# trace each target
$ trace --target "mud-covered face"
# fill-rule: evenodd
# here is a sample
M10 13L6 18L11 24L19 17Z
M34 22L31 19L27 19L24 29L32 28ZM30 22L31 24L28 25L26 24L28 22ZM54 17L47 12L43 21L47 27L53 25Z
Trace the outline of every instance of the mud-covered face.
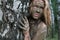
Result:
M32 2L30 6L30 10L31 14L34 19L39 19L40 18L42 14L44 9L44 5L43 1L40 1L40 2L37 0L36 0Z

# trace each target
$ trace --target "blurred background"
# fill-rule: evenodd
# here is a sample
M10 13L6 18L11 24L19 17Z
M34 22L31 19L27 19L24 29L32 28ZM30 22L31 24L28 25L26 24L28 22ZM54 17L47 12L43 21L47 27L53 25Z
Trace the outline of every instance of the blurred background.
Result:
M51 13L51 25L49 30L51 31L47 34L49 34L47 40L60 40L60 0L48 0L50 5ZM29 4L30 0L5 0L6 3L7 1L7 8L9 8L9 6L13 8L11 9L14 9L16 12L17 10L21 13L26 13L23 15L29 15L27 14L28 12ZM3 11L2 10L2 2L1 1L2 1L4 0L0 0L0 26L1 26L2 22ZM11 4L11 5L10 6L10 4ZM23 11L23 9L24 9L24 10ZM59 34L59 35L58 36L58 34Z

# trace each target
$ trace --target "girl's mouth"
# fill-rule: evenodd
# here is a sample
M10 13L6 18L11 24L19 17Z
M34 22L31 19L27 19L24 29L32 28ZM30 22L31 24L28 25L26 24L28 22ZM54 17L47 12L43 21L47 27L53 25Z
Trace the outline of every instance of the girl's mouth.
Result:
M39 13L34 13L34 16L37 17L39 16Z

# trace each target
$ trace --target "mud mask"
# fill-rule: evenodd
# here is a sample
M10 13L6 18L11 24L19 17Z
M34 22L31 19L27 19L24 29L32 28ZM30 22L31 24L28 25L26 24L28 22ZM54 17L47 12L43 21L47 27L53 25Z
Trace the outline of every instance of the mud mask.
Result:
M32 8L31 13L42 13L43 9L43 7L36 7L36 6Z
M36 0L32 2L30 6L31 7L31 11L30 9L31 13L42 13L42 11L44 8L44 2L39 0L38 1Z

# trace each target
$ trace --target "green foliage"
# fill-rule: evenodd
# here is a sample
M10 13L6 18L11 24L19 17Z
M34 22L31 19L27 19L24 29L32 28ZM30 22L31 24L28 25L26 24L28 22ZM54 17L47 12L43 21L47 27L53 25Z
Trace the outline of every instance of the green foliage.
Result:
M47 40L58 40L58 34L56 34L55 33L54 38L52 38L48 37Z
M57 0L51 0L53 9L54 17L55 28L56 30L54 31L58 31L58 25L57 14L58 14L57 11L58 13L57 6Z

